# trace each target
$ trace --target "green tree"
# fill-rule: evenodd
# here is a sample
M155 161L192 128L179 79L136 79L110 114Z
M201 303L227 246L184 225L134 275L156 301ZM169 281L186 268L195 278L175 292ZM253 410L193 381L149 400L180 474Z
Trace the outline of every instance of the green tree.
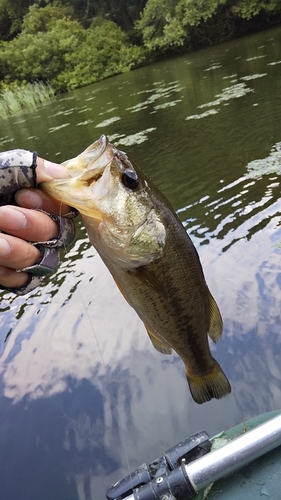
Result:
M215 14L220 4L225 4L227 0L179 0L175 10L175 14L182 26L195 26L199 25L202 21L206 21Z
M139 17L145 5L147 0L60 0L63 5L71 6L73 9L77 18L81 22L84 27L89 27L89 26L95 17L102 17L107 20L112 20L127 32L131 32L134 28L134 23Z
M148 0L147 4L142 13L140 20L136 22L136 29L141 33L145 47L150 51L159 50L165 52L167 49L183 45L186 35L185 31L175 16L175 9L177 4L176 0Z
M64 6L59 3L55 2L54 4L48 4L43 8L35 4L30 7L28 12L25 16L23 20L22 27L22 32L36 36L40 32L45 32L49 31L56 26L58 20L65 19L74 19L74 14L73 9L69 6Z
M129 43L126 35L115 23L98 18L87 30L76 20L66 17L57 17L58 5L48 5L43 8L33 6L24 20L24 28L21 34L9 42L2 42L0 49L0 72L5 83L15 82L19 83L39 80L44 82L49 81L56 90L65 90L89 84L106 77L129 70L132 66L143 59L143 52L141 48L133 46ZM35 33L36 23L41 29Z
M277 14L281 12L281 0L262 0L264 1L256 0L238 0L232 9L233 13L242 18L248 20L260 14Z
M156 50L164 52L171 49L184 46L185 48L190 46L193 30L190 28L197 26L211 18L216 12L219 6L226 3L226 0L148 0L140 20L136 23L136 27L142 34L144 45L150 50Z
M139 20L136 24L136 28L142 36L143 44L149 51L162 52L178 49L191 49L208 44L216 43L246 31L258 27L266 26L267 19L278 20L277 14L281 12L281 0L275 0L158 0L148 0ZM246 24L245 19L251 19L251 23Z
M29 6L33 4L35 0L24 0L26 1L18 0L0 0L0 39L4 40L8 40L14 37L18 33L20 32L24 15L28 12Z
M58 75L57 80L60 86L70 88L74 88L91 83L116 74L128 71L136 64L140 62L144 59L144 55L143 50L139 47L130 45L126 35L113 21L106 21L101 18L97 18L90 27L90 28L84 31L84 38L79 44L78 50L70 51L65 52L64 60L65 62L64 70Z

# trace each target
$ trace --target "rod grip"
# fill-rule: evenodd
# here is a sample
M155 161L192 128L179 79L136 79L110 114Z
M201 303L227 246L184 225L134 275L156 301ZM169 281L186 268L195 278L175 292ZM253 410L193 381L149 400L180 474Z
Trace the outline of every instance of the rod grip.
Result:
M160 476L145 485L135 489L134 492L134 500L160 500L164 496L168 494L175 497L176 500L186 500L193 497L197 493L189 479L186 473L184 464L168 474Z

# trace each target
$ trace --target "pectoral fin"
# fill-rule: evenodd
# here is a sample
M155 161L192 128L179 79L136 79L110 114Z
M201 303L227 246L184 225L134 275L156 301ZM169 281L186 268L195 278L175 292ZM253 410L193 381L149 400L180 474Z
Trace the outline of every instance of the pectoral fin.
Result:
M132 274L133 275L137 278L144 284L150 287L155 291L161 296L165 298L167 298L167 294L168 295L166 291L163 287L160 281L155 276L155 275L144 266L142 266L128 271L128 273Z
M210 313L210 321L208 334L212 341L216 343L220 338L222 334L223 327L223 323L221 315L215 300L214 299L210 292L209 291Z
M123 288L115 276L112 273L112 276L119 290L125 299L132 308L134 306L132 305L128 296L125 292Z

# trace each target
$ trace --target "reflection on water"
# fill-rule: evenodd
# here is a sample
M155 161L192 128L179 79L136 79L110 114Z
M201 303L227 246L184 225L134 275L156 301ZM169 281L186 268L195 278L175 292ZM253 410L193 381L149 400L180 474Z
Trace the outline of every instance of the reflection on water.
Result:
M216 99L213 101L199 105L198 108L202 108L220 105L221 103L225 103L232 99L235 99L240 98L244 96L248 93L253 91L253 89L247 87L245 83L240 83L233 85L224 89L222 93L215 95ZM245 79L245 76L244 78L241 79Z
M143 143L144 142L148 139L148 134L156 130L156 128L155 127L151 127L132 135L118 134L113 134L112 136L108 136L110 142L119 147L120 145L129 146Z
M154 350L139 319L120 294L96 252L91 246L79 221L76 241L71 250L64 253L59 269L40 289L23 298L1 293L0 340L0 468L1 498L28 500L48 499L101 500L108 487L144 462L149 462L193 432L204 429L213 434L259 413L280 407L281 395L281 336L281 281L280 120L281 116L280 28L188 55L170 59L65 95L37 111L6 120L0 128L1 149L17 147L37 149L41 156L61 161L76 155L104 133L119 147L123 148L169 198L198 249L208 283L220 307L224 320L224 333L220 343L210 346L231 382L233 391L227 398L199 406L192 401L185 379L182 362L177 355L164 356Z
M246 176L251 179L261 178L264 175L275 174L280 175L281 171L281 142L278 142L273 146L269 155L267 158L254 160L247 165L248 172ZM270 188L271 186L267 186Z

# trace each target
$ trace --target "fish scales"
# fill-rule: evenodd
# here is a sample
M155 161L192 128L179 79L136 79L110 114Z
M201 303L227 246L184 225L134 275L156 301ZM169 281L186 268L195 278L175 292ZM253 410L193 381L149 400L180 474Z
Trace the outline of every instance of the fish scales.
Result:
M99 140L94 143L77 157L64 163L70 173L70 178L41 184L42 189L54 198L70 205L80 211L91 242L98 251L128 303L133 307L143 322L154 346L159 351L169 355L174 349L184 362L187 378L193 399L200 404L215 398L221 398L231 391L230 385L220 366L211 354L207 334L215 342L220 338L222 331L222 319L218 308L207 286L197 251L180 221L167 200L128 158L126 154L115 149L103 135Z
M209 328L209 306L208 291L200 292L205 283L202 275L197 276L194 280L193 261L200 266L192 244L184 246L184 251L179 251L180 244L182 239L182 225L168 225L166 251L161 258L146 266L147 271L157 280L157 289L140 282L139 276L112 265L109 261L105 261L114 276L118 276L119 283L129 296L129 302L137 311L144 311L141 316L145 324L161 336L162 330L167 332L165 339L189 366L192 366L196 353L200 353L200 366L206 370L210 368L210 353L208 343L204 344L205 353L202 347L199 351L195 348L193 353L189 348L191 342L195 346L200 337L197 332L203 331L207 332Z

